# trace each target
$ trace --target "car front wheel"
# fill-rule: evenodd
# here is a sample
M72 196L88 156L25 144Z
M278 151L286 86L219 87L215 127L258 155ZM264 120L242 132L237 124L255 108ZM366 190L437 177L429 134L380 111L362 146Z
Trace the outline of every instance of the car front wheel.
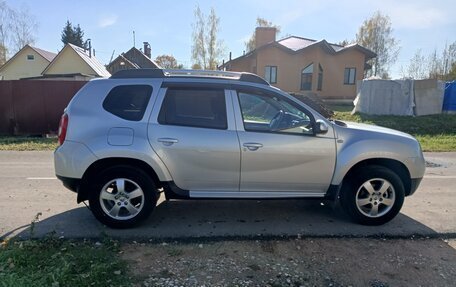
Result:
M157 194L156 187L152 179L143 171L134 167L128 166L117 166L104 170L100 175L89 196L89 202L91 210L94 215L99 221L108 226L114 228L127 228L135 225L148 217L155 207L157 200Z
M344 209L353 220L362 224L369 225L381 225L393 219L399 212L403 204L404 198L404 187L402 181L398 175L389 169L381 166L370 166L353 173L351 177L344 181L341 192L341 203Z

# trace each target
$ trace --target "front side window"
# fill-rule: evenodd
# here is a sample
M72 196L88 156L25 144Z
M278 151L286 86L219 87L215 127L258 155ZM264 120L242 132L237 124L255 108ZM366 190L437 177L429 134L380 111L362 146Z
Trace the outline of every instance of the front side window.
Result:
M313 64L310 64L302 70L301 75L301 90L308 91L312 90L312 82L313 68Z
M223 89L208 89L168 88L159 115L158 120L159 124L206 128L221 129L227 129L227 121L225 97Z
M243 118L244 128L246 131L261 132L274 132L296 134L313 134L312 125L310 118L305 111L295 104L282 97L274 96L265 94L239 91L238 94L239 101Z
M149 101L152 91L152 87L148 85L122 85L113 88L109 93L105 99L103 103L103 108L110 113L115 115L123 119L133 121L140 121L143 117Z
M264 76L265 80L272 84L278 83L277 82L277 66L265 66Z
M351 85L355 84L356 76L356 68L345 68L344 75L344 84L347 85Z

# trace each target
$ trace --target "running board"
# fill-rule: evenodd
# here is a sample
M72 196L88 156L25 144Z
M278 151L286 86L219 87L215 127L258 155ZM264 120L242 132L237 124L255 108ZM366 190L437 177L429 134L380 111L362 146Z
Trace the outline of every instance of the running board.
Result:
M260 199L283 198L323 198L325 195L325 193L300 192L242 192L220 191L195 191L189 190L189 198L228 198L251 199Z

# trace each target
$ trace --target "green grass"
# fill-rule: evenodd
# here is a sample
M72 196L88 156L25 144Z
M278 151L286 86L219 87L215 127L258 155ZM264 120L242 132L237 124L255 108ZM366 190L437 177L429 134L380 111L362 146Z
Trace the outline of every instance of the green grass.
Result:
M118 258L117 242L105 242L99 246L92 242L71 242L64 240L48 239L40 241L3 242L0 248L0 286L10 286L14 287L27 286L48 286L52 287L63 286L130 286L131 279L127 273L127 263Z
M57 138L51 138L29 137L6 137L0 136L0 150L26 151L35 151L50 150L54 150L57 146Z
M335 112L334 118L339 120L364 123L377 125L394 129L408 133L416 137L420 143L424 151L456 151L456 115L452 114L444 114L424 116L415 117L411 116L379 116L359 114L351 115L352 106L330 106Z

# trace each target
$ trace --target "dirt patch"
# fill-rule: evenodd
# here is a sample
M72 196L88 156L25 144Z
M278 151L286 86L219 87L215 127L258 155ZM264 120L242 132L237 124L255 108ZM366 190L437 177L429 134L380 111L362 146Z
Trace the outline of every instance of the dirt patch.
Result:
M342 239L302 239L282 241L228 241L212 243L130 244L123 246L122 257L131 263L133 275L138 279L138 286L452 286L456 279L456 253L454 241L445 241L437 239L404 240L370 239Z

